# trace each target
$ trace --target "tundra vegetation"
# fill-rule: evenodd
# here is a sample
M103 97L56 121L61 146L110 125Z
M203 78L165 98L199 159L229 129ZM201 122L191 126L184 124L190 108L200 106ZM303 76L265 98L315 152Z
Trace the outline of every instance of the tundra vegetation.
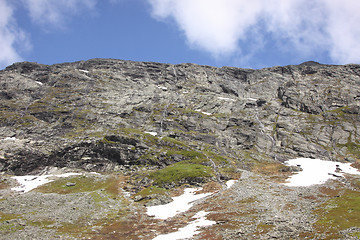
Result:
M360 65L351 64L342 66L326 65L310 62L294 66L280 66L257 70L228 67L219 68L192 64L173 65L149 62L137 62L109 59L93 59L86 61L48 65L25 62L13 64L0 72L0 239L149 239L178 230L200 219L197 214L201 212L208 221L216 221L191 239L360 239L360 175L345 174L322 184L305 187L291 187L284 184L287 179L302 168L283 164L288 160L302 157L350 163L360 170ZM148 215L146 211L147 207L169 203L190 187L211 195L197 201L189 210L164 221ZM19 184L11 176L55 174L74 172L81 174L64 178L58 178L27 193L12 191ZM225 184L230 180L237 180L229 189Z

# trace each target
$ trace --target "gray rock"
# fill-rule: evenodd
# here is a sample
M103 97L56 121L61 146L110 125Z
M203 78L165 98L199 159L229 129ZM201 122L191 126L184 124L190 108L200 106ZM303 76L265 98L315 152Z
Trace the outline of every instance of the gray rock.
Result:
M253 160L284 160L299 156L327 159L343 158L353 160L360 157L353 147L358 148L359 124L360 120L359 109L360 84L359 65L332 66L310 62L295 66L274 67L256 70L225 67L220 68L190 64L177 65L143 62L136 62L108 59L92 59L92 60L48 66L34 63L17 63L0 72L1 96L2 109L0 115L0 165L2 171L18 174L28 173L49 166L82 168L91 171L115 171L134 172L137 167L162 168L170 164L189 159L180 151L200 149L205 146L215 153L236 160L237 164L245 166ZM176 136L175 140L183 144L166 144L160 137ZM169 148L177 151L173 156L159 154ZM14 137L18 141L6 141L6 137ZM145 132L156 132L156 137Z

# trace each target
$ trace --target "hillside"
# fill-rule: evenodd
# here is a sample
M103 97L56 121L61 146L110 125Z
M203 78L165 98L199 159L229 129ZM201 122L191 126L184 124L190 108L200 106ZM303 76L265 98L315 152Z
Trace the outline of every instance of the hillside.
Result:
M59 236L70 239L92 238L97 239L148 239L173 228L182 228L201 209L210 213L207 218L217 222L193 239L211 239L332 238L357 239L360 235L359 217L360 209L351 207L353 214L343 213L343 208L359 204L360 181L358 175L348 175L321 185L293 188L282 184L291 173L300 169L283 164L287 160L302 157L350 163L355 167L360 166L360 65L335 66L309 62L303 64L254 70L229 67L220 68L190 64L173 65L149 62L136 62L108 59L93 59L86 61L49 65L25 62L13 64L0 72L0 141L1 199L0 204L1 230L5 239L34 237L47 239ZM201 187L207 192L216 192L180 216L161 221L146 215L146 207L171 202L171 197L179 195L187 187ZM63 173L74 171L84 175L60 179L24 194L8 190L17 184L12 175ZM327 206L333 204L340 208L334 215L343 217L349 224L334 224ZM239 180L230 188L225 187L227 180Z

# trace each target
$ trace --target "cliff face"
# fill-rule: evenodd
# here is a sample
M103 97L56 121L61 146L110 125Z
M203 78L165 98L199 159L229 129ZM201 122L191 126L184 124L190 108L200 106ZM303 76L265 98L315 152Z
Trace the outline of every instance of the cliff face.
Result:
M0 72L1 98L0 124L1 146L0 150L1 170L20 174L30 172L45 166L74 167L100 171L129 169L133 166L153 166L162 167L189 158L180 151L195 151L200 154L206 151L232 159L237 166L250 167L256 161L281 161L298 156L354 161L359 158L360 134L360 65L332 66L309 62L296 66L276 67L256 70L227 67L219 68L189 64L176 65L103 59L92 60L48 66L34 63L17 63Z
M256 70L227 67L219 68L189 64L176 65L103 59L85 61L48 66L34 63L17 63L0 72L0 229L5 239L86 239L147 239L180 229L193 221L198 211L217 223L191 239L355 239L359 236L359 199L360 179L355 175L348 175L329 181L325 184L308 187L291 187L280 184L296 168L281 164L290 158L305 157L356 163L355 168L360 166L360 65L331 66L308 62L295 66L276 67ZM190 210L163 221L147 215L145 207L170 202L172 196L180 194L186 184L205 187L202 191L213 194L197 202ZM73 171L83 175L58 180L23 194L10 191L17 183L9 174L23 175L29 173L58 174ZM238 180L232 188L224 186L228 179ZM97 175L88 171L103 172Z

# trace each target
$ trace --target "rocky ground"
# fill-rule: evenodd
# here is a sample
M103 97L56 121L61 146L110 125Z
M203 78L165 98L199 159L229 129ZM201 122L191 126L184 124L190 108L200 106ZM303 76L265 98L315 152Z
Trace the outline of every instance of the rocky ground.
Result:
M330 180L325 184L308 187L288 187L281 183L277 183L271 177L243 170L237 182L228 189L224 189L217 183L209 183L204 186L204 191L209 191L213 194L203 199L198 200L190 210L163 221L147 215L144 201L134 201L136 194L132 195L123 190L128 188L129 183L123 176L114 174L108 175L97 175L80 171L83 175L57 180L26 193L12 192L9 188L18 184L6 174L2 176L0 209L1 213L1 239L151 239L157 235L173 232L193 221L193 216L200 211L208 212L207 219L217 223L205 228L191 239L359 239L360 230L359 221L359 210L358 206L360 186L360 176ZM333 201L349 201L341 208L346 207L345 212ZM179 195L182 188L169 192L172 196ZM337 217L329 218L330 211L337 211ZM341 224L337 222L346 220L353 221L347 224ZM57 172L70 171L66 169ZM69 182L74 184L69 186Z
M360 238L359 178L349 176L311 187L290 187L280 184L295 169L283 164L287 159L305 157L351 163L358 168L360 163L360 65L334 66L308 62L295 66L276 67L256 70L227 67L219 68L189 64L177 65L126 61L110 59L94 59L72 63L55 64L51 66L25 62L13 64L0 72L0 169L1 173L0 222L1 237L5 239L86 239L147 239L184 227L201 210L209 212L207 218L217 222L193 239L337 239ZM185 186L202 186L215 193L195 205L190 211L164 221L147 216L145 206L168 203L173 195L180 194ZM8 190L17 184L11 175L44 174L55 171L64 172L73 171L82 172L84 175L60 179L23 194ZM230 190L222 187L228 179L240 179ZM93 170L102 175L91 174Z

